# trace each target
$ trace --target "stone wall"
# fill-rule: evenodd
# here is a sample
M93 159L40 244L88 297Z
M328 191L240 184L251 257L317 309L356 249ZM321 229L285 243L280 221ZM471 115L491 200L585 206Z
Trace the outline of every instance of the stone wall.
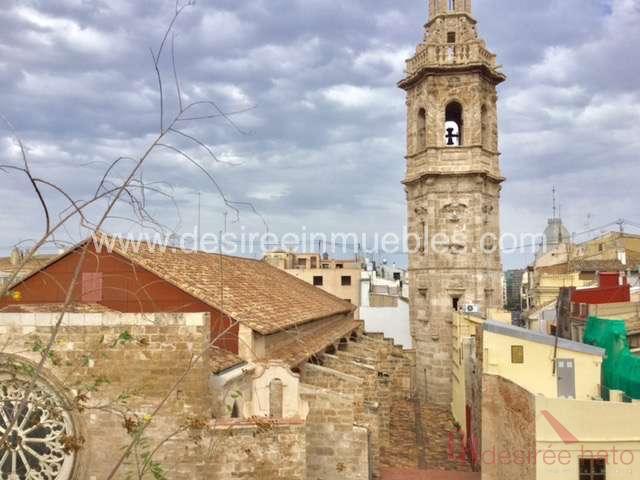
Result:
M535 397L531 393L515 384L501 377L484 374L482 382L482 480L536 480L535 462L530 462L531 454L535 460L536 441Z
M198 455L199 447L192 439L201 434L200 429L210 419L207 356L197 357L203 352L209 336L208 314L181 314L163 317L135 315L112 316L69 314L59 332L43 375L45 379L58 385L59 394L67 399L75 425L79 449L75 475L78 480L105 478L133 437L145 425L144 440L138 449L138 458L155 447L162 439L169 438L153 457L165 471L171 471L171 479L185 479L201 478L203 464ZM39 314L24 315L2 314L0 318L0 343L3 347L4 365L0 362L0 369L7 368L7 359L26 365L25 370L40 360L42 349L50 337L55 316ZM136 455L126 459L116 478L122 478L134 468ZM152 419L152 413L164 400L164 405Z
M379 475L379 465L381 441L380 433L384 415L380 410L377 369L373 366L348 360L332 355L325 355L323 358L325 367L360 378L362 381L363 397L363 401L362 405L354 405L355 420L358 425L362 425L368 429L371 441L371 449L370 453L372 460L372 471L374 476Z
M107 476L134 437L144 431L139 448L125 459L115 478L125 478L144 463L143 456L160 445L153 455L151 466L173 480L214 478L222 480L252 479L261 480L366 480L379 477L380 453L390 443L389 420L395 399L412 397L412 355L381 336L367 336L341 343L334 355L321 355L324 366L305 364L297 375L287 369L288 377L278 370L278 365L248 365L225 371L222 376L210 376L209 359L204 355L210 334L208 314L145 315L103 313L97 314L68 314L58 335L43 376L57 387L74 420L79 448L76 452L74 480L96 480ZM20 359L28 372L41 357L41 351L51 335L55 314L0 314L0 359ZM295 418L263 418L264 412L256 416L253 402L264 403L255 390L257 385L266 392L272 377L281 379L285 390L296 384L300 393L299 404L293 409L284 395L282 412ZM236 392L239 418L229 418L232 414ZM0 360L0 374L5 379L7 370Z
M302 381L339 392L353 395L354 422L368 430L372 478L379 478L381 451L389 446L391 410L398 399L407 399L413 397L413 355L404 351L401 346L395 346L392 341L380 335L365 335L344 345L333 355L326 354L322 356L323 367L307 366L302 372Z
M305 386L302 396L309 404L309 412L306 422L306 442L307 462L306 466L307 480L369 480L369 457L368 432L366 428L355 426L354 411L354 400L353 395L310 386Z
M384 307L398 307L398 296L394 296L388 295L371 293L369 296L369 307L375 307L379 308Z
M218 480L306 480L306 444L305 437L306 429L303 421L291 421L269 422L265 421L256 423L237 421L219 422L215 428L214 442L211 451L210 459L207 463L206 475L198 478L210 478Z

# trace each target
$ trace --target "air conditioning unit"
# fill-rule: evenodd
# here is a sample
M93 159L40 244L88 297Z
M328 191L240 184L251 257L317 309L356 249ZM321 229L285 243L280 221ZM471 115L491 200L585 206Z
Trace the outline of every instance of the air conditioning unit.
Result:
M476 304L467 304L463 306L463 312L466 313L470 314L475 313L480 313L480 306Z

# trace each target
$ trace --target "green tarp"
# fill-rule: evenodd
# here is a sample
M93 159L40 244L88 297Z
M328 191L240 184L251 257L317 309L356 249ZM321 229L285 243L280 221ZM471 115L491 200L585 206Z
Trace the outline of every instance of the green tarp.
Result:
M584 343L600 347L606 350L606 357L603 364L603 383L607 390L620 390L633 399L640 399L640 358L631 354L628 343L626 326L623 320L613 320L589 317L584 336Z

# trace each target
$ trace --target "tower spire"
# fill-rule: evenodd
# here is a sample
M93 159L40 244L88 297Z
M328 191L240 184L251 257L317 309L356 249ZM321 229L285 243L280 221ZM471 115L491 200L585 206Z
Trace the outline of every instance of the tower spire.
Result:
M555 184L552 189L553 199L553 217L551 218L556 219L557 217L557 207L556 198L557 190Z

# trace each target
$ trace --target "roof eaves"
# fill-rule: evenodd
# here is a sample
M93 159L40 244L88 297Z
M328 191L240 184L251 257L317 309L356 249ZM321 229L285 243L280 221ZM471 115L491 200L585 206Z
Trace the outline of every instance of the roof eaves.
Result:
M522 328L499 323L494 321L488 321L484 323L484 330L489 332L508 336L542 344L554 346L556 341L556 337L536 332ZM586 344L558 338L558 347L565 350L569 350L582 353L604 357L605 353L605 349Z

